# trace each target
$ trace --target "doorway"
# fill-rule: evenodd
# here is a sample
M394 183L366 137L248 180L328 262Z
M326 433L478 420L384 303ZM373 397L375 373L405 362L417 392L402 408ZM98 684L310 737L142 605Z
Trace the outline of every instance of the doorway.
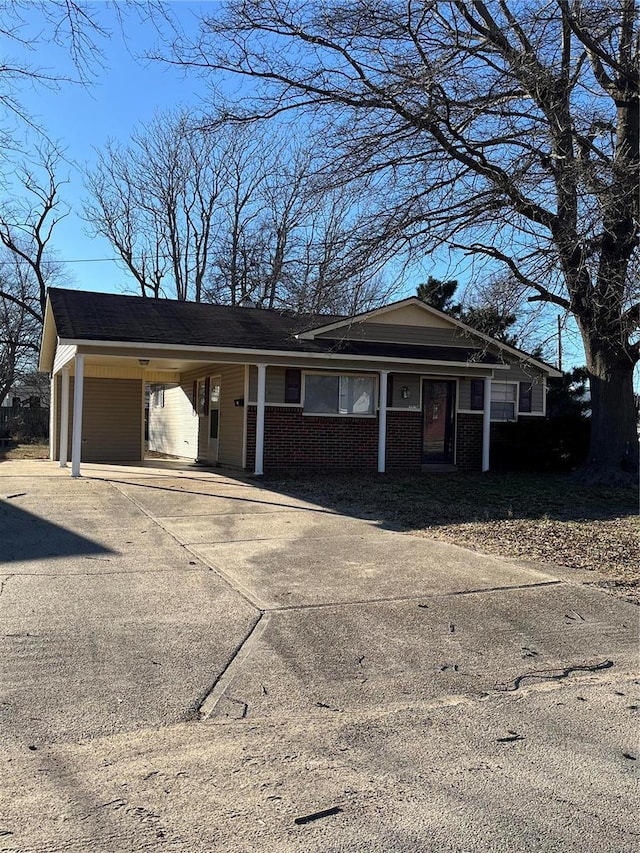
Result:
M220 413L220 396L221 392L220 377L211 377L209 381L209 432L208 451L207 458L209 462L218 463L219 449Z
M423 384L423 437L422 458L423 464L454 464L455 435L455 408L456 386L455 380L438 380L424 379Z

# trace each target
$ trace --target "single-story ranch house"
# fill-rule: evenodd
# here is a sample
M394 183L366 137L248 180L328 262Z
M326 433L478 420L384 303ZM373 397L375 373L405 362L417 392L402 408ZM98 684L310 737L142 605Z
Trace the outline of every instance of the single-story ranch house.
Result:
M39 367L51 376L50 456L64 466L70 458L73 477L80 475L81 462L132 462L145 457L145 410L148 406L148 449L177 457L261 473L287 469L342 469L423 471L447 468L488 470L492 424L546 416L546 377L561 375L554 367L484 335L413 297L354 316L300 315L251 307L206 304L51 288L48 295Z

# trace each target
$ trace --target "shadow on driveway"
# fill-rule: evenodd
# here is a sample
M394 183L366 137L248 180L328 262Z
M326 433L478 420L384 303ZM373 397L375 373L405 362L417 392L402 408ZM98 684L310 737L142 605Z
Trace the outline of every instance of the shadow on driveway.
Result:
M6 500L0 500L0 565L13 562L22 562L32 560L47 560L52 558L114 553L112 550L90 539L80 535L11 504ZM13 497L21 497L19 493Z

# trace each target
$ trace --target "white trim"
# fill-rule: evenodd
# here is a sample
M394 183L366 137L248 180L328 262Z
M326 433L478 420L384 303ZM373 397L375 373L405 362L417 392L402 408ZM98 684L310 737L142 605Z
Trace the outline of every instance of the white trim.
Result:
M337 418L375 419L378 414L337 413L308 412L303 411L302 414L305 417Z
M283 403L267 400L266 399L265 404L266 408L274 407L297 408L302 408L302 403ZM245 405L253 406L257 406L257 401L253 400L254 401L250 401Z
M375 358L361 355L353 355L328 352L322 353L271 350L243 349L228 347L206 347L156 343L100 341L80 339L60 339L59 344L91 347L124 348L146 350L163 350L187 353L192 352L214 355L218 353L225 355L243 355L236 363L255 366L260 362L251 360L250 356L261 357L281 357L302 360L307 359L337 361L353 361L388 364L409 364L420 365L420 371L432 366L453 367L464 369L473 368L488 370L510 370L512 364L487 364L476 362L456 362L441 360L377 356ZM100 353L85 353L99 359ZM369 370L376 372L379 368L372 366ZM193 360L186 354L184 360Z
M460 414L468 414L482 416L484 410L482 409L477 409L473 410L469 409L459 409L458 412Z
M313 370L308 372L301 368L301 398L302 414L305 416L338 417L348 417L371 418L376 417L376 413L377 407L375 401L378 394L379 372L359 372L355 371L347 372L337 370L331 371ZM373 391L373 412L362 413L346 412L313 412L305 411L304 407L306 392L306 376L327 376L340 378L344 376L348 378L354 378L373 379L374 386Z
M76 478L81 476L80 470L82 441L83 392L84 388L84 355L76 353L75 358L74 396L73 413L72 446L72 467L71 476Z
M146 387L147 383L142 376L141 383L141 451L140 458L143 462L145 458L145 405ZM151 393L150 391L149 410L149 417L150 419L151 405ZM163 390L163 400L164 398L164 388Z
M262 363L257 365L257 400L256 423L255 454L255 466L254 475L261 476L264 472L264 423L265 407L266 385L266 364Z
M518 413L519 403L519 389L520 383L516 380L511 381L499 380L493 380L492 385L516 385L516 394L513 402L514 408L514 418L497 418L491 417L491 422L496 423L514 423L518 421L519 411ZM486 389L486 379L485 381L485 391Z
M386 402L387 394L387 383L389 371L379 371L378 390L379 407L378 436L378 473L384 473L386 464L386 432L387 420L386 416L387 412Z
M67 365L62 369L61 386L60 415L59 457L59 467L63 468L67 467L68 453L69 425L69 401L70 379L70 370Z
M481 468L482 472L488 472L490 464L490 441L491 419L491 396L492 378L485 378L484 383L484 408L482 414L483 423L482 440L482 463Z
M51 373L50 380L50 402L49 425L49 460L54 462L55 456L55 440L58 402L56 392L56 381L55 376Z

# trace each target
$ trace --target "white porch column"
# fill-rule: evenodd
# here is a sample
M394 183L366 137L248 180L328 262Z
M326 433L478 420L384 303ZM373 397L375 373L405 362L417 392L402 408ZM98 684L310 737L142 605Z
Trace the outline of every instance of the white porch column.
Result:
M72 466L71 477L80 477L81 448L82 442L82 421L83 399L84 371L84 356L76 353L75 360L74 395L73 412L72 447Z
M255 451L255 475L262 475L264 464L264 430L266 387L266 364L258 364L257 369L258 373L257 392L256 434Z
M379 421L378 444L378 473L384 473L386 469L386 435L387 413L387 389L388 375L389 371L380 371L379 376Z
M50 461L54 461L55 455L55 435L56 413L59 402L56 398L56 382L55 375L52 374L50 380L50 405L49 428L49 457Z
M60 432L59 467L67 467L68 451L69 404L70 376L69 366L64 366L62 372L60 407Z
M483 420L482 443L482 471L485 472L489 470L490 442L490 425L491 403L491 377L484 378L484 399Z

